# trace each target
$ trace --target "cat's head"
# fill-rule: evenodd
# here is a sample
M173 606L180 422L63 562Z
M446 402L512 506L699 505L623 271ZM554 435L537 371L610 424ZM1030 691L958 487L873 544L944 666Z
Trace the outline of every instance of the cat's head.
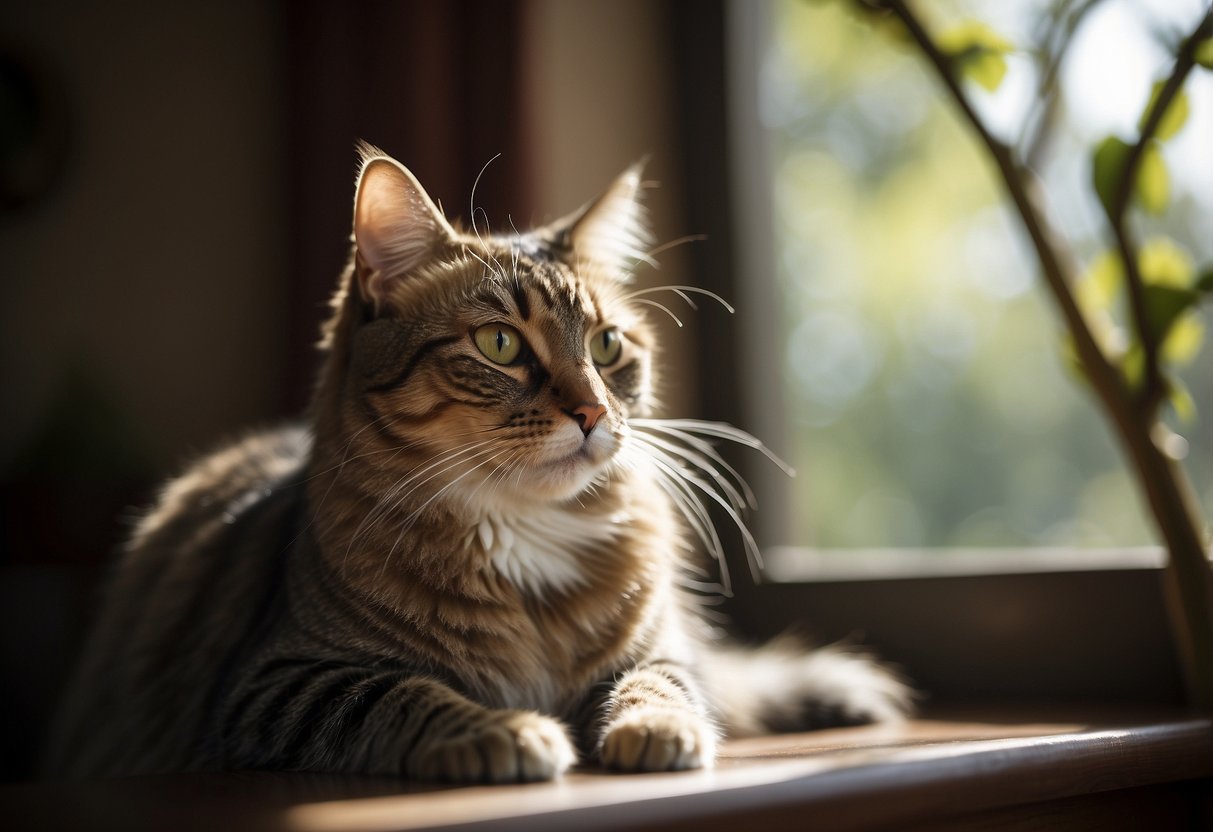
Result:
M603 474L628 437L627 418L644 415L651 405L652 336L639 309L627 299L629 272L649 238L639 203L640 170L628 169L599 198L561 221L523 233L491 236L484 227L461 230L451 225L407 168L373 148L365 148L357 184L353 227L354 253L326 333L330 356L318 393L318 441L364 454L372 468L394 481L406 472L428 488L449 486L450 493L493 500L552 501L573 498Z

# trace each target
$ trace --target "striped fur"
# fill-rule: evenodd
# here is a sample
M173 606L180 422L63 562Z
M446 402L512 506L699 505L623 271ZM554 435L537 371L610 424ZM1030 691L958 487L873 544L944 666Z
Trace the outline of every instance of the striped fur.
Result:
M715 538L693 496L702 488L729 502L740 496L692 423L646 420L653 402L652 336L623 269L647 234L639 219L639 172L628 171L601 200L553 226L510 238L454 229L401 165L368 147L359 180L352 255L323 335L326 357L308 424L254 435L204 458L168 486L137 529L113 574L49 750L48 771L72 777L246 767L391 774L461 782L551 779L579 759L630 772L710 766L720 735L897 717L906 709L907 688L865 657L780 644L754 654L715 646L686 588L689 547L680 511L706 540ZM500 365L477 345L476 333L486 326L498 346L522 340L517 359ZM594 363L590 342L613 343L618 333L619 358ZM761 677L760 691L735 688L753 671Z

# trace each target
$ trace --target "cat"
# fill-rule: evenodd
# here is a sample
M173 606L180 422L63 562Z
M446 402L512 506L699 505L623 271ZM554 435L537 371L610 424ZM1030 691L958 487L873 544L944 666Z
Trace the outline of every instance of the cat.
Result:
M241 767L367 773L455 783L550 780L580 760L620 771L665 771L711 766L721 737L900 719L910 707L911 691L895 674L863 655L833 648L808 649L787 637L754 651L718 644L692 592L690 531L719 544L696 491L735 501L738 490L709 440L747 436L712 423L654 420L654 339L643 295L628 283L651 238L642 209L640 169L630 168L585 208L548 226L504 236L453 227L404 165L366 144L356 182L352 251L322 333L323 362L307 424L253 434L202 459L167 486L136 528L111 577L47 755L48 771L77 778Z

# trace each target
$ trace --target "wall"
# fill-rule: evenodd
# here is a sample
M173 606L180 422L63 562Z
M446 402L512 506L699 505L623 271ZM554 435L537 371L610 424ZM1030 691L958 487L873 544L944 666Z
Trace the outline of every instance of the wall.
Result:
M669 53L663 4L639 0L611 2L570 2L559 0L530 0L525 41L528 82L532 95L526 115L530 124L537 203L547 211L534 219L540 223L575 209L601 192L626 166L646 157L646 201L658 246L703 229L689 228L680 205L682 165L675 139L673 96L668 67ZM656 309L651 317L658 326L663 355L661 396L666 414L688 416L694 415L694 370L688 356L698 337L694 313L672 294L652 298L668 305L686 325L681 330ZM660 271L641 267L637 274L638 285L695 283L688 273L685 245L659 254Z
M70 370L105 391L156 469L173 465L184 452L206 448L222 434L273 415L277 397L274 380L283 358L275 337L282 327L284 238L280 114L279 33L274 5L233 0L182 4L135 0L112 5L52 1L8 7L0 34L61 76L68 119L68 154L59 180L44 198L0 224L0 254L5 300L0 306L0 387L6 391L0 426L0 468L14 459L42 427Z

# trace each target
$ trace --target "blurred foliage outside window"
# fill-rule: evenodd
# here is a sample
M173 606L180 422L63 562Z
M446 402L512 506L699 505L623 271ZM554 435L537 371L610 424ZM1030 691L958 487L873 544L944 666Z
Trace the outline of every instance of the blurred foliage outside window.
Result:
M1090 393L1067 366L1059 322L987 157L913 49L874 31L871 20L845 2L776 1L769 52L762 68L761 109L772 147L778 290L782 296L787 419L798 477L792 484L797 521L793 543L827 548L914 547L1127 546L1153 541L1140 498ZM1109 240L1092 187L1091 150L1108 133L1132 132L1156 81L1174 61L1172 43L1203 12L1202 3L1105 1L1090 10L1077 30L1057 81L1056 136L1038 164L1056 223L1073 241L1088 270L1078 294L1087 303L1107 302ZM1213 73L1198 73L1188 80L1189 118L1162 150L1168 171L1161 212L1141 224L1142 252L1164 269L1188 270L1213 259ZM970 75L971 95L989 124L1008 142L1030 134L1031 119L1040 113L1034 46L1048 38L1057 2L939 2L921 7L942 31L959 21L983 21L1006 42L1005 60ZM1200 309L1179 322L1166 344L1192 397L1167 413L1167 423L1186 440L1186 463L1207 513L1213 510L1213 351L1204 341Z

